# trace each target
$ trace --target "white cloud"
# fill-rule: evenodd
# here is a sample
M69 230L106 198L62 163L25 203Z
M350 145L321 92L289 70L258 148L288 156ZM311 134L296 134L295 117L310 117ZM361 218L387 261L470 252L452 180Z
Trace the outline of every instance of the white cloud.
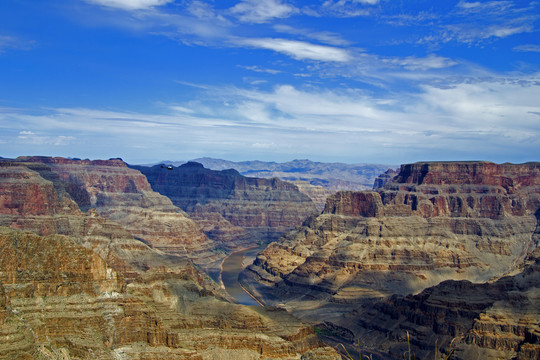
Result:
M42 136L38 135L31 131L19 131L18 139L26 143L37 145L45 145L62 146L66 146L72 143L76 139L72 136Z
M515 52L516 51L527 52L540 52L540 45L532 44L524 44L526 45L522 45L514 47Z
M292 57L298 60L310 60L334 62L346 62L352 59L346 50L339 48L314 44L306 42L293 40L274 38L255 38L251 39L245 38L235 39L236 44L260 48L267 49L282 53Z
M250 23L264 23L272 20L276 18L286 18L298 12L299 10L293 6L282 2L281 0L243 0L230 9L231 13L237 16L240 21Z
M117 8L127 10L137 10L153 8L153 7L165 5L176 0L86 0L87 2L109 7Z
M104 111L95 109L65 108L50 109L41 115L31 112L5 110L0 116L0 126L16 123L26 130L14 135L22 145L17 152L42 151L47 144L51 150L60 145L69 144L70 156L125 157L153 160L168 158L183 159L205 155L279 159L289 159L301 156L341 159L395 162L424 160L459 159L483 159L495 161L531 161L540 146L540 106L537 100L540 96L539 75L527 78L487 79L473 79L442 87L424 85L418 93L387 94L382 99L357 89L341 90L302 88L284 84L267 91L232 88L207 88L198 100L161 108L168 110L168 114L162 114ZM11 146L5 133L1 140Z
M239 65L239 67L252 71L262 73L266 73L274 75L281 73L282 71L274 69L262 68L256 65L250 66L243 66Z
M331 32L325 31L314 31L309 29L295 28L291 26L282 24L277 24L273 26L276 31L293 35L299 35L307 38L314 39L323 43L338 46L346 46L351 44L350 42L342 38L339 34Z
M432 54L423 58L413 57L384 59L382 61L385 63L397 65L401 66L408 70L413 71L421 70L424 71L432 69L440 69L450 67L457 64L456 62L448 58L437 56Z
M338 16L347 17L367 16L371 15L370 7L366 7L367 4L369 6L378 4L380 0L326 0L322 5L320 10L323 12L330 12L330 13Z
M7 49L16 49L27 50L31 48L34 43L33 41L25 41L13 36L1 35L0 36L0 53L4 52L6 48Z

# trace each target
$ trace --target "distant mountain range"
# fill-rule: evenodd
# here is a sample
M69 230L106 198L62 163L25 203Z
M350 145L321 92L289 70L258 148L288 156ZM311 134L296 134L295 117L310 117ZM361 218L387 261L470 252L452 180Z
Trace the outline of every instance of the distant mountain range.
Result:
M399 167L397 165L379 164L369 164L361 163L357 164L333 163L314 162L306 159L289 161L284 163L257 161L248 161L236 162L225 160L206 157L191 160L202 164L207 168L214 170L218 170L235 169L244 176L264 178L271 178L275 177L283 180L295 182L302 181L308 182L312 185L319 186L335 191L340 190L362 190L371 189L376 178L390 168L395 169ZM159 163L168 165L179 166L188 161L163 161Z

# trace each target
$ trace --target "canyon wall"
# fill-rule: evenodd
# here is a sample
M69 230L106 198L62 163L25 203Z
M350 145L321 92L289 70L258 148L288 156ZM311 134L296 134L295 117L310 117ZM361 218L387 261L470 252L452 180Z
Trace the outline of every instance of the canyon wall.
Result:
M180 209L172 204L168 198L153 191L145 176L138 171L128 168L124 162L118 159L92 161L45 157L20 157L16 161L29 164L27 168L35 171L42 177L52 182L52 186L59 188L61 193L69 195L82 210L95 209L101 216L120 224L138 239L155 248L171 254L189 255L196 263L206 264L217 260L215 245L203 232L197 223L190 218Z
M261 179L242 176L235 170L214 171L204 168L200 163L190 162L179 167L158 165L151 167L134 167L146 175L154 190L171 199L173 203L201 223L207 234L224 246L231 249L253 244L254 241L266 242L277 239L282 233L302 224L307 217L317 211L311 199L299 191L296 186L278 179Z
M540 205L540 164L495 164L487 162L442 162L403 165L398 175L377 191L365 192L339 192L329 197L322 215L312 217L301 227L287 234L278 241L269 245L244 272L243 283L268 303L285 307L306 318L328 320L349 327L351 313L363 305L377 303L394 295L404 296L417 293L447 280L462 280L477 283L495 280L519 272L524 261L538 247L539 239L536 235ZM538 313L526 311L528 317L538 322ZM463 305L469 301L464 289ZM477 342L488 341L482 334Z
M140 211L157 215L177 214L187 219L185 215L160 195L153 193L145 179L117 161L93 162L45 158L27 158L14 161L0 160L0 224L9 227L0 227L0 357L14 359L85 359L89 358L110 359L204 359L225 358L250 359L277 358L283 359L316 358L338 359L335 351L320 344L313 329L282 311L250 308L225 302L226 294L212 280L194 266L189 251L168 253L152 247L148 239L137 239L141 234L127 217L133 216L135 208L141 207ZM155 229L147 229L152 234L159 234L162 225L159 218ZM186 240L186 249L190 247L188 233L178 238ZM125 224L112 220L114 213ZM121 213L123 207L127 207L127 213Z

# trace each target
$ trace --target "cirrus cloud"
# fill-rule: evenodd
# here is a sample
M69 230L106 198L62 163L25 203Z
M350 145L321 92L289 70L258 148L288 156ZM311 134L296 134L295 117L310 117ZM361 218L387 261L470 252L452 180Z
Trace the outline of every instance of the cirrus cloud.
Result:
M127 10L133 10L148 9L157 6L161 6L176 0L86 0L87 2L96 4L108 7L117 8Z
M278 38L244 38L235 40L235 44L271 50L288 55L298 60L310 60L334 62L346 62L352 59L347 50L340 48L315 44L302 41L291 40Z
M243 0L230 9L230 11L233 15L237 16L240 21L250 23L264 23L276 18L285 18L299 12L299 10L293 6L282 2L281 0Z

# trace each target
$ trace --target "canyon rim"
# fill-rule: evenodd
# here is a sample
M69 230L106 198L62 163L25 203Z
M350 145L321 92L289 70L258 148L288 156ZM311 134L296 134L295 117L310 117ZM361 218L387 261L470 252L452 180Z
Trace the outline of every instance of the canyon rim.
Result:
M540 235L540 163L498 164L487 162L435 162L406 164L372 178L373 190L336 190L326 198L324 210L318 211L314 200L300 187L282 180L245 177L235 170L211 170L194 161L179 165L132 166L118 159L92 161L49 157L23 157L0 160L0 238L1 242L0 317L1 355L8 358L198 359L338 359L337 344L348 346L359 342L364 353L381 359L401 358L409 342L417 358L433 358L436 345L439 355L452 351L454 359L537 359L540 353L539 305L540 297L539 249ZM228 253L255 245L266 247L239 275L240 284L264 306L260 307L237 305L219 282L219 264Z

